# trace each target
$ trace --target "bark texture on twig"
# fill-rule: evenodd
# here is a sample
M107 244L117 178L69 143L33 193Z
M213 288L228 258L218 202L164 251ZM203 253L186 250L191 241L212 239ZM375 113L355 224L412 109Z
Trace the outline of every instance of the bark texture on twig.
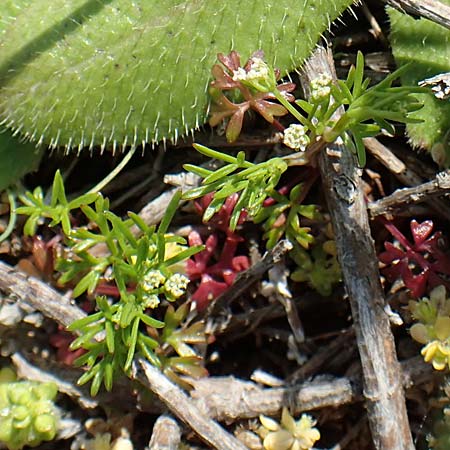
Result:
M71 304L69 299L63 296L45 283L22 272L5 263L0 261L0 290L13 297L26 303L49 318L53 319L59 324L66 327L76 320L80 319L86 316L85 312L79 308Z
M354 156L344 146L332 144L333 156L340 153L340 157L330 156L325 150L319 155L319 163L323 184L323 188L330 212L336 238L337 250L350 303L358 347L362 365L365 403L368 411L368 419L375 447L379 450L412 450L414 447L408 421L400 370L389 320L384 310L385 303L379 277L376 254L371 236L364 197L360 185L360 173L356 166ZM336 79L332 56L323 48L318 48L305 66L302 80L305 90L309 87L309 83L321 73L325 73Z
M153 427L152 435L148 447L149 450L178 450L181 440L181 430L175 419L167 415L161 415L156 421Z
M191 392L191 400L204 414L213 419L230 422L241 419L258 417L260 414L273 415L279 414L283 407L293 407L293 414L333 406L338 406L360 401L364 398L360 378L351 379L347 377L320 379L272 388L264 388L252 382L230 377L211 377L190 381L194 388ZM56 367L53 363L41 362L37 365L19 353L15 353L11 358L21 378L42 382L55 381L59 390L72 398L85 408L94 408L98 406L118 412L135 408L132 397L128 394L132 388L127 379L117 380L112 393L101 391L95 399L91 398L87 387L74 385L79 372L73 369ZM422 357L418 356L401 362L404 388L412 387L431 380L436 374L430 364L425 364ZM139 404L141 410L160 415L166 408L157 399Z
M291 412L296 414L307 411L333 406L339 406L363 400L363 388L360 379L353 379L346 377L321 379L273 388L263 388L251 382L241 380L231 377L212 377L191 381L195 389L190 393L197 405L211 417L221 421L233 421L244 418L254 418L260 415L274 415L279 414L283 407L291 408ZM424 363L423 359L419 356L407 360L402 363L401 376L405 389L430 380L435 374L431 365Z
M272 388L262 388L252 382L240 380L233 377L218 377L193 380L194 389L191 393L192 398L196 400L196 404L210 416L220 421L233 421L244 418L254 418L260 415L277 415L285 407L290 407L292 414L326 407L343 405L361 400L362 388L358 381L346 377L338 378L330 377L325 380L312 381L294 385Z
M364 144L367 150L387 168L391 171L398 180L405 185L413 187L422 184L424 180L412 170L389 149L375 138L364 138ZM427 197L425 200L428 205L435 211L450 221L450 210L446 201L442 199L434 197Z
M134 364L133 371L133 376L144 385L157 395L177 417L187 424L207 443L218 450L246 450L246 447L214 421L205 415L183 391L177 386L167 379L167 377L145 360L140 359Z
M403 13L407 13L413 16L419 16L430 20L440 25L450 29L450 6L443 3L437 0L384 0L384 2Z
M215 315L221 312L224 308L228 306L235 300L241 296L252 284L261 279L262 275L266 272L284 257L285 254L292 249L292 244L287 240L281 240L274 248L266 252L262 259L248 269L239 273L234 282L227 290L213 301L210 304L207 311L207 315Z
M89 396L78 387L74 385L73 380L69 381L60 377L53 371L44 370L32 364L18 352L16 352L10 357L20 378L23 378L44 383L52 382L56 384L59 392L63 393L77 400L82 407L92 409L98 407L98 401Z
M393 212L404 207L409 204L424 202L432 196L441 195L450 192L450 171L447 170L438 174L435 179L417 186L409 188L398 189L394 193L379 200L371 203L368 206L371 215L374 216Z

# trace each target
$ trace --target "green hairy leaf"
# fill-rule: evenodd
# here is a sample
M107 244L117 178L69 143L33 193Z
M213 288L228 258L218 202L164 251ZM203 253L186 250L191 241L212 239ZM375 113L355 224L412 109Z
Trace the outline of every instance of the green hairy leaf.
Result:
M12 130L19 130L27 139L53 147L64 146L68 150L96 146L113 149L130 144L151 143L184 135L204 123L208 109L207 93L211 67L215 61L217 53L237 49L245 60L257 48L264 49L268 62L285 73L299 66L312 50L320 36L335 18L351 4L350 0L278 1L260 0L188 0L132 1L126 0L8 0L2 2L0 16L0 122Z
M416 84L425 79L450 71L450 30L440 26L426 19L417 19L388 8L388 12L391 23L391 43L395 59L399 66L411 62L410 66L401 74L402 84L407 85ZM423 108L410 115L414 118L423 119L423 123L411 123L407 125L408 134L412 144L417 147L424 148L431 151L434 158L439 164L450 166L450 103L448 99L440 100L434 97L430 89L430 93L415 95L419 100L424 102ZM445 4L450 5L450 0L442 0Z
M15 137L11 135L11 132L0 129L0 159L1 163L0 176L0 191L6 188L27 173L37 168L42 153L42 149L36 149L34 145L28 142L21 142Z

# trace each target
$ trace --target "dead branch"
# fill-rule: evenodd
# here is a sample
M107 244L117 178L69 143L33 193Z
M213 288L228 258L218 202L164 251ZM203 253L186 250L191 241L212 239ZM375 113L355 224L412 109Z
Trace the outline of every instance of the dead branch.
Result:
M407 13L416 17L422 17L432 21L446 28L450 29L450 6L447 5L437 0L383 0L384 2L403 13Z
M53 319L59 324L66 327L76 320L86 317L86 313L84 311L72 304L68 298L62 295L42 281L27 275L20 271L5 263L0 261L0 290L4 292L8 295L18 300L26 303L49 318Z
M196 400L197 406L209 416L221 421L231 422L242 418L254 418L260 415L277 415L285 407L292 407L292 413L298 413L332 406L334 407L365 400L361 380L356 378L326 376L317 378L312 381L272 388L262 388L252 382L240 380L230 376L228 377L212 377L190 381L194 388L190 393L192 398ZM401 365L400 374L405 388L415 386L429 379L435 375L432 366L424 363L422 357L415 357L404 361Z
M178 450L181 440L181 430L176 420L168 415L161 415L156 421L153 428L151 439L148 446L148 450Z
M169 380L156 368L143 359L139 359L133 366L133 377L157 395L160 400L167 405L170 410L179 418L191 427L206 443L219 450L246 450L246 447L214 421L205 415L183 391Z
M389 149L375 138L364 138L364 144L367 150L388 169L392 172L397 179L403 184L407 186L413 187L420 185L424 182L423 178L418 175L415 171L410 168ZM447 203L442 199L431 196L425 199L426 203L436 212L450 221L450 210Z
M330 212L336 238L337 250L350 303L358 347L362 365L365 403L375 448L379 450L410 450L414 449L406 408L400 369L396 354L394 341L390 328L389 320L384 310L385 302L380 282L375 251L371 236L364 197L360 185L360 172L357 168L354 157L344 145L334 144L319 155L319 163L323 184L323 188ZM336 79L332 55L323 48L318 48L305 65L302 82L305 91L309 91L310 81L323 72Z
M370 204L367 206L372 217L377 216L382 214L391 213L399 209L403 209L405 205L423 202L430 198L431 196L442 195L450 192L450 171L448 170L437 174L436 178L426 183L423 183L415 187L399 189L392 194Z

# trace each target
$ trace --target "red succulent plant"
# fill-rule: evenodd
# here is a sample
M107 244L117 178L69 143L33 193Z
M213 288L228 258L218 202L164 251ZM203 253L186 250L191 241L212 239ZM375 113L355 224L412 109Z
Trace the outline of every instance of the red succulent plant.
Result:
M244 255L236 255L239 243L243 241L242 237L229 229L230 216L238 199L238 193L228 197L221 209L208 223L214 230L204 241L197 231L192 231L188 237L189 246L205 245L205 250L196 254L187 261L186 272L191 281L200 280L200 284L191 298L196 302L198 310L204 310L212 300L227 290L233 283L238 273L249 268L250 264L249 258ZM213 194L209 194L194 203L201 216L212 200ZM242 223L245 219L246 213L242 212L238 223ZM221 233L225 234L224 245L220 248Z
M398 243L385 242L385 251L379 255L380 261L387 265L381 271L391 282L401 278L405 285L416 298L423 296L427 290L439 285L444 285L450 288L450 284L445 277L450 275L450 257L442 249L440 244L443 238L441 232L432 233L434 225L430 219L420 223L415 220L411 221L410 226L413 242L411 243L398 229L391 221L383 220L384 225Z

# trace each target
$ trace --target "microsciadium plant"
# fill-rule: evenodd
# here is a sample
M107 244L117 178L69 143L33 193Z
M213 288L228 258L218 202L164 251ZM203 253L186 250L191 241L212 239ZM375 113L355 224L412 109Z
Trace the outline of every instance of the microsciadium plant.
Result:
M263 223L268 248L272 248L283 235L294 243L298 256L315 241L308 228L300 225L300 216L310 219L319 217L315 205L301 205L301 185L294 187L288 198L279 194L276 189L281 177L290 165L313 164L314 155L327 144L341 137L356 154L360 165L364 166L366 159L363 138L375 135L384 130L394 133L393 121L406 123L414 121L408 115L422 106L412 94L424 91L421 87L392 87L393 82L400 76L404 68L398 70L376 85L369 87L370 79L364 79L364 59L362 53L358 53L355 66L351 68L346 79L333 82L331 78L322 74L310 83L310 100L296 100L292 93L295 87L292 82L277 84L281 74L265 63L262 51L256 51L242 67L237 51L233 51L228 55L218 54L219 63L212 67L213 80L210 89L213 105L211 109L210 124L214 126L226 120L226 136L229 141L236 141L241 131L245 113L249 110L255 111L278 129L284 128L276 117L290 114L296 121L283 131L283 144L301 154L293 158L275 157L257 164L247 161L242 150L236 157L197 144L193 145L198 152L225 163L215 171L186 163L185 169L203 178L202 185L183 194L185 199L194 199L213 193L212 199L202 218L207 221L218 212L230 195L240 194L231 215L230 229L234 230L244 209L248 218L257 223ZM334 273L333 279L338 281L340 277L336 264L328 264L326 268ZM311 280L310 274L297 274L301 280ZM268 199L274 199L276 204L270 206L266 204ZM327 259L324 254L320 260L325 264ZM335 113L343 107L343 111L338 117ZM320 262L318 269L323 272ZM279 226L281 217L284 223Z
M284 130L283 143L294 150L304 152L304 157L291 160L278 157L254 164L246 160L244 152L240 152L236 157L197 144L193 144L196 150L209 157L226 163L215 171L188 164L183 167L203 178L202 185L183 194L185 199L195 199L214 191L213 199L204 214L204 221L209 220L220 208L228 196L235 193L241 193L233 213L230 224L231 229L235 228L242 210L246 210L250 218L256 217L262 210L265 199L271 196L281 176L291 164L308 164L316 152L339 137L344 138L356 152L360 165L364 166L366 159L362 138L375 135L382 130L394 131L390 121L409 122L415 121L408 114L422 107L412 94L424 91L422 87L393 87L392 83L400 76L404 68L400 68L376 85L369 88L370 79L364 79L364 61L362 53L358 53L356 65L350 69L346 80L339 80L335 83L324 74L312 81L310 100L295 100L296 108L292 103L294 99L290 93L293 89L292 83L277 85L278 73L263 61L261 52L254 53L245 66L241 67L238 52L231 52L229 56L217 55L221 63L212 67L215 80L211 82L214 104L210 121L214 126L224 119L228 119L227 136L235 141L241 131L244 112L250 109L255 110L271 123L276 123L275 115L284 115L287 111L298 121ZM233 103L232 96L237 90L244 99L242 103ZM346 111L336 120L335 113L342 105ZM275 104L272 100L278 100L279 104Z
M62 273L58 283L65 284L74 281L73 297L77 297L86 292L93 295L101 281L112 283L119 299L116 303L103 296L96 296L97 311L71 324L69 330L77 333L78 337L71 344L72 349L84 348L86 352L75 361L78 366L87 365L87 370L79 380L80 385L92 380L91 393L95 396L103 382L108 391L112 388L114 377L121 372L129 373L134 356L138 352L156 366L166 369L159 355L166 355L160 347L166 343L158 337L157 329L164 328L165 323L151 316L148 312L157 308L160 303L173 302L183 296L189 280L184 274L176 273L176 265L201 250L202 246L186 247L184 238L167 233L181 196L179 192L173 197L159 226L148 226L137 214L131 213L125 221L109 210L109 202L98 193L89 193L68 202L61 175L58 171L55 176L50 204L46 204L40 187L20 197L25 206L17 208L17 212L29 216L24 228L25 234L34 234L41 218L50 218L50 226L61 226L69 252L57 262L56 268ZM79 207L91 224L91 227L71 227L71 211ZM179 352L175 345L174 351L179 353L184 372L190 372L186 367L193 352ZM90 250L100 245L107 248L101 255ZM198 360L191 358L193 372L198 373ZM138 237L131 231L132 227L139 230ZM151 337L146 330L153 330ZM171 360L179 365L179 360ZM169 364L171 359L165 358Z
M322 74L312 81L310 87L311 94L309 100L295 100L291 92L295 86L291 83L277 84L279 73L263 61L263 52L259 51L253 54L242 68L238 52L232 52L227 56L219 53L218 58L221 64L216 64L211 72L215 78L211 84L213 105L210 124L215 125L225 118L229 118L226 133L229 140L236 140L241 130L244 111L252 108L270 122L282 127L273 116L283 116L289 112L296 122L285 129L283 141L285 145L297 151L306 152L304 164L308 163L312 155L326 144L332 142L342 136L356 152L360 165L364 166L366 159L362 138L373 136L384 130L393 133L394 128L390 121L405 123L418 122L409 115L423 106L412 94L424 92L424 88L415 86L393 87L393 83L407 68L402 67L374 86L369 87L370 79L364 77L364 58L362 53L358 52L355 66L350 69L346 80L333 81L328 75ZM337 119L335 113L340 107L344 107L344 111ZM239 101L234 102L237 92ZM272 101L277 100L279 104Z

